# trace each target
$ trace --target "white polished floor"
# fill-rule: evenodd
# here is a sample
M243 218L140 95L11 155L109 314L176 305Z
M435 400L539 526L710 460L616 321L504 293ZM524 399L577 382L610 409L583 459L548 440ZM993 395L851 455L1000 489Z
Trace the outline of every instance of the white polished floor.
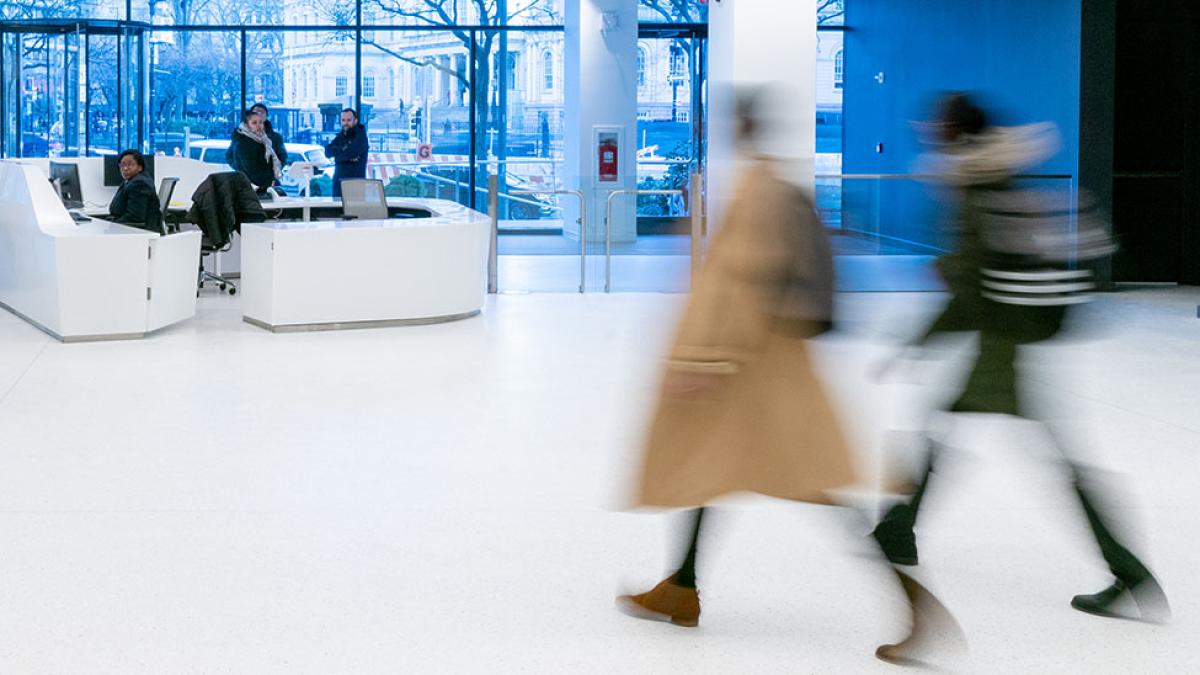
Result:
M899 595L830 509L746 499L716 514L701 556L702 622L694 631L632 620L613 609L614 592L655 583L676 552L671 517L619 511L654 385L658 358L683 295L498 295L479 318L448 325L277 336L241 323L237 299L206 294L198 318L141 342L62 345L0 311L0 673L899 673L871 657L876 644L900 636ZM1109 295L1088 310L1101 332L1069 348L1033 348L1046 394L1103 466L1121 472L1120 514L1141 527L1138 542L1172 598L1176 621L1159 626L1089 617L1068 608L1070 595L1106 584L1078 513L1031 425L979 418L964 422L922 519L922 575L959 617L971 645L966 656L932 655L948 669L994 673L1193 673L1200 670L1200 536L1200 289L1157 288ZM938 295L881 294L843 297L845 333L818 346L818 356L869 468L892 429L912 428L932 365L903 369L892 385L875 384L867 374L914 318L934 310Z

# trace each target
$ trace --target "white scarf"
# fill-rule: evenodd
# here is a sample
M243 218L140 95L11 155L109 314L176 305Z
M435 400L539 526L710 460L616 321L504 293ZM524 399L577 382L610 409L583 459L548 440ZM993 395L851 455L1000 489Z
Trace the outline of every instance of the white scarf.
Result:
M237 132L261 144L265 147L265 158L272 167L273 174L275 178L279 178L282 173L282 164L274 149L270 138L265 131L257 133L253 132L244 122L238 127Z
M979 135L965 137L961 143L946 146L919 159L918 172L933 176L935 180L954 186L982 185L1001 180L1039 164L1055 154L1061 146L1060 137L1054 124L1046 122L1015 127L994 127Z

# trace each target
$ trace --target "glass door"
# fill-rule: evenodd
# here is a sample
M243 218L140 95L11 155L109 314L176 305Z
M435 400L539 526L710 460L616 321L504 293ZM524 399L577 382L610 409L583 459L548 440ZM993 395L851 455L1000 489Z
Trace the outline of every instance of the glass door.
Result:
M639 35L637 59L638 120L636 144L638 189L644 193L637 196L637 240L613 245L611 265L612 291L684 292L689 291L693 244L692 237L694 198L692 194L693 175L705 176L705 127L707 84L707 35L704 27L643 27Z
M147 150L145 98L148 90L148 71L146 65L145 24L100 20L58 20L8 22L0 25L0 69L3 73L0 120L3 155L11 157L46 157L112 154L131 147Z
M577 292L583 284L587 292L674 292L687 292L690 287L691 249L691 176L704 173L705 141L706 28L701 25L673 26L641 26L637 58L637 129L625 137L636 148L637 189L656 192L644 195L625 193L612 195L613 210L636 205L637 231L616 236L611 246L612 256L607 259L603 234L607 190L584 188L582 210L579 195L565 188L590 182L566 173L566 146L564 76L566 46L563 32L515 31L478 34L476 58L480 60L476 89L479 94L476 133L476 209L487 211L487 178L496 177L499 189L498 279L500 292ZM587 213L589 236L580 238L580 211Z

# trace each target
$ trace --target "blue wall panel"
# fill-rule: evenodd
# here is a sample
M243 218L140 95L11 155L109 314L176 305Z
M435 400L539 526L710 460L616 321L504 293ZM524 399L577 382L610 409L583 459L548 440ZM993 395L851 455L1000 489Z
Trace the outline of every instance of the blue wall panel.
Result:
M1079 160L1080 40L1080 0L847 0L845 66L843 172L848 173L911 173L921 149L910 122L924 119L935 95L948 90L977 91L1000 125L1052 120L1063 137L1063 148L1035 172L1077 176ZM921 187L905 182L879 185L869 205L847 196L844 208L878 210L879 231L886 236L937 246L936 202ZM875 78L882 72L882 84Z
M1064 148L1040 170L1075 175L1078 167L1080 0L922 0L914 3L891 0L847 0L845 123L844 169L849 173L904 173L910 171L918 147L909 122L921 118L935 93L956 88L983 92L986 102L999 109L1002 124L1052 120L1063 134ZM885 83L877 83L874 76L882 71ZM876 154L876 144L884 143L884 153Z

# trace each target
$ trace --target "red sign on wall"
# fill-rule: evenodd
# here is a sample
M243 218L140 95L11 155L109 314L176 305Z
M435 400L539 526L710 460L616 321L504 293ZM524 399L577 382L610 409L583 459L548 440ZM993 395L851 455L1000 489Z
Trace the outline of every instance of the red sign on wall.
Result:
M598 181L603 182L617 182L619 171L618 161L619 149L615 134L601 134L597 149L598 155Z

